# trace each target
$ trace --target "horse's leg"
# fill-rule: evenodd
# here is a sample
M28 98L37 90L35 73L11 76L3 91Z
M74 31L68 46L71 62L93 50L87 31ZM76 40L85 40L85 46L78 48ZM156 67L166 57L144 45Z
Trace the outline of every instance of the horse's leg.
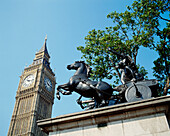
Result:
M57 91L61 92L63 95L71 94L71 91L69 91L70 87L68 83L65 84L61 85L60 84L57 88ZM63 90L62 91L62 89L63 89ZM63 91L64 90L66 91Z
M61 91L57 90L56 95L57 99L60 100L60 96L59 92Z
M98 106L98 107L102 107L107 105L107 103L105 99L103 98L103 94L100 92L98 92L99 101Z
M102 101L99 91L100 91L98 88L99 84L96 86L95 86L84 81L80 81L83 83L87 85L94 91L95 91L94 98L95 102L94 107L97 108L99 107Z
M60 99L60 94L59 94L61 91L60 87L61 89L60 85L61 86L60 84L57 88L56 96L59 101Z
M81 102L82 94L76 101L80 106L83 110L85 108L82 104L82 100Z
M98 82L97 87L96 85L97 91L96 89L97 94L96 101L98 102L98 106L100 107L107 106L109 102L109 98L112 96L113 90L111 86L105 82Z
M66 84L60 85L57 87L57 91L56 96L60 101L60 97L59 92L60 92L64 95L68 95L73 93L70 91L69 92L70 87L69 89L69 84L67 82ZM67 91L65 91L61 90L63 89Z
M100 105L102 101L99 95L98 91L96 91L96 94L94 96L94 100L95 102L94 107L96 108L100 107Z
M81 101L82 96L82 95L76 100L79 105L81 103L80 99Z

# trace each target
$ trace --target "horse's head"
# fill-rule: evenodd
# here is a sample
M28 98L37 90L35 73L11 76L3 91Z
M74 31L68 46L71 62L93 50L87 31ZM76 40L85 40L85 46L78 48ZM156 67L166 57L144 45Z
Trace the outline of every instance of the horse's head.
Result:
M67 69L70 70L76 70L82 66L83 65L85 65L84 61L75 61L73 64L67 65Z
M67 65L67 69L70 70L75 70L80 71L76 74L86 74L86 76L89 76L89 74L91 70L91 68L83 61L75 61L73 64Z

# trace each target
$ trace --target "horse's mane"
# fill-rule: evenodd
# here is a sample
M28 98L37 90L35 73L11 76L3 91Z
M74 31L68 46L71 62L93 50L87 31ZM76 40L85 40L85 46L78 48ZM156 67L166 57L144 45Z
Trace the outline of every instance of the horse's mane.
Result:
M91 72L91 70L92 68L87 64L83 61L76 61L76 63L82 63L86 66L87 72L87 77L89 77Z

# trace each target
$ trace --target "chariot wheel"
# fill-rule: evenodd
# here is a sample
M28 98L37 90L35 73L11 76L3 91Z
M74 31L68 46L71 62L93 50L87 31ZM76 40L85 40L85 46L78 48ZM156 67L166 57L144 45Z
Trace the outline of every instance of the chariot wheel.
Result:
M126 91L125 93L125 97L127 101L127 102L131 102L138 101L143 99L147 99L151 98L152 94L151 89L147 86L140 84L134 84L130 86L129 86Z

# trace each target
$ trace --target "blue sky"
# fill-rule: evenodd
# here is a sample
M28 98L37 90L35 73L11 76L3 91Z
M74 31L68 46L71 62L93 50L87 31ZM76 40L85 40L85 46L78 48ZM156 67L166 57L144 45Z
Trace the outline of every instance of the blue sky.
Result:
M122 12L126 9L126 5L131 5L134 0L28 0L30 1L22 0L6 0L1 2L0 7L0 15L1 19L0 24L0 45L1 51L0 56L1 60L0 71L0 105L1 109L0 116L0 135L3 136L7 135L8 130L14 106L15 102L15 97L21 74L25 66L31 64L35 56L35 54L43 45L46 34L48 38L47 43L47 47L51 58L50 60L52 69L55 70L56 78L59 85L67 82L74 72L68 71L66 68L67 65L72 63L76 60L80 60L82 54L76 50L76 46L85 45L84 37L85 37L91 29L103 29L107 26L111 26L113 22L105 17L112 11ZM52 117L64 114L81 111L80 107L76 104L75 100L79 97L75 93L71 96L62 96L62 101L54 100L53 111ZM153 78L152 73L153 61L157 56L157 54L146 49L141 49L137 59L139 64L147 68L149 74L149 78Z

